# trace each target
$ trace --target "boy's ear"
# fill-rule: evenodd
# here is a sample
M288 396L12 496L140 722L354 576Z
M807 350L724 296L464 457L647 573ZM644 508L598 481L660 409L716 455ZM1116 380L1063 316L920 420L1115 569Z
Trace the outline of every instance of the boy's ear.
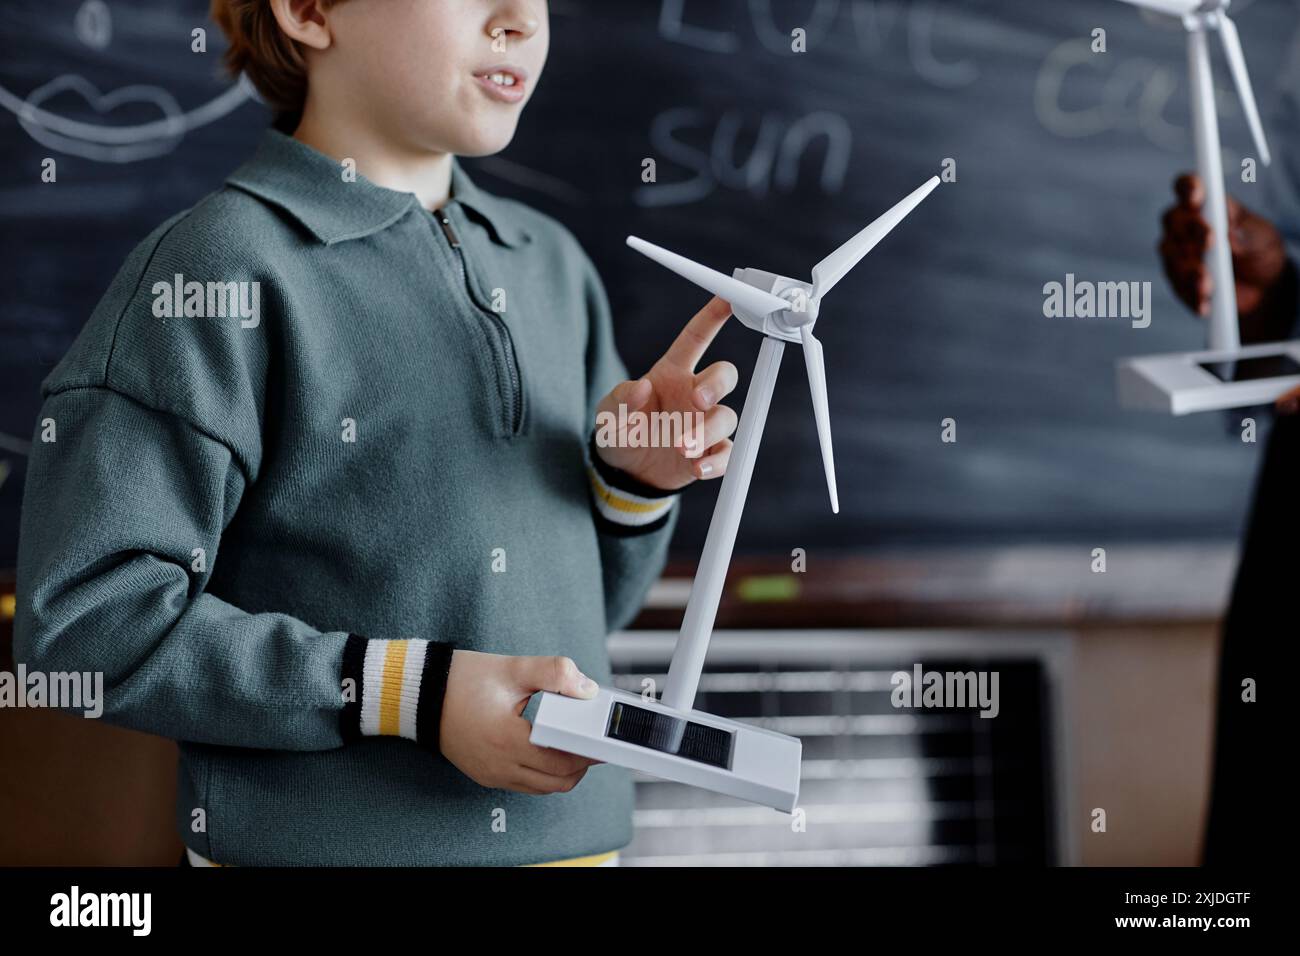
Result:
M324 50L331 45L332 35L325 12L326 4L320 0L269 0L272 11L280 28L290 39L313 49Z

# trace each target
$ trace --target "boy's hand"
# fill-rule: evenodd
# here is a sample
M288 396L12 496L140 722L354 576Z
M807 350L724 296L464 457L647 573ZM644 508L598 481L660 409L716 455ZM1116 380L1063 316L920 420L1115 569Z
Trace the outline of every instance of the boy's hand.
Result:
M484 787L507 789L535 795L572 791L590 766L601 762L530 743L531 725L521 715L534 691L545 690L587 700L596 695L598 686L579 671L573 660L564 657L507 656L456 649L452 656L440 724L440 748L444 756L467 776Z
M715 297L689 321L672 345L643 378L620 383L598 404L597 413L608 412L617 416L620 403L627 405L627 413L679 412L686 429L695 421L694 413L703 413L702 434L686 431L685 438L694 438L695 445L686 447L679 440L675 447L629 447L621 431L615 444L604 448L597 441L597 452L606 464L623 470L644 483L663 490L674 491L696 480L718 478L725 472L732 444L728 436L736 429L737 415L732 409L717 403L734 389L738 380L737 368L730 362L718 361L697 374L694 368L732 312L728 302ZM645 433L651 434L648 418Z
M1159 251L1169 280L1177 296L1198 315L1208 315L1214 285L1203 255L1216 240L1202 212L1206 192L1198 175L1186 173L1175 179L1176 203L1165 211ZM1245 318L1260 309L1282 278L1287 260L1284 242L1274 225L1228 196L1229 239L1233 262L1238 310Z

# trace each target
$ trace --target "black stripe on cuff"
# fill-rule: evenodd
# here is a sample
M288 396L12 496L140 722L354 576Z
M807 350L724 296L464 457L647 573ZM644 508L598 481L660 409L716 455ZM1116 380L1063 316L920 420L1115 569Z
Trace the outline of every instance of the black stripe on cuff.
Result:
M353 680L354 700L345 701L340 716L340 730L345 744L361 739L361 707L363 696L363 678L367 639L355 634L349 634L343 652L341 684L345 684L349 680Z
M436 753L440 753L439 731L448 675L454 650L451 644L428 641L426 648L416 715L417 744Z
M663 498L677 495L680 490L665 490L643 483L630 474L607 464L598 454L595 439L595 429L589 435L588 453L592 465L603 480L612 488L645 498Z

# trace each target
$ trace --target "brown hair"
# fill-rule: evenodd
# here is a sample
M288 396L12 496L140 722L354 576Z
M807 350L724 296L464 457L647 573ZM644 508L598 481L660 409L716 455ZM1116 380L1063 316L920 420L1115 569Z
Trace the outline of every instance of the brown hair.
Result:
M281 117L300 114L306 98L307 84L306 66L298 45L280 29L268 0L212 0L211 16L227 37L229 45L222 60L233 76L245 73L269 106ZM322 6L327 7L344 0L321 0Z

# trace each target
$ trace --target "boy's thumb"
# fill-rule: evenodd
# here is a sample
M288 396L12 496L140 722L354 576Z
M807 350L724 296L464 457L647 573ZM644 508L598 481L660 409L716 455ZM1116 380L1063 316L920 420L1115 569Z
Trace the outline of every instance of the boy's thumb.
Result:
M648 401L653 391L653 387L648 378L643 377L635 380L629 380L619 385L618 401L626 405L630 411L638 410Z
M542 690L580 699L590 699L596 696L599 686L580 671L572 659L564 656L527 658L523 678L527 685L526 689L530 691Z

